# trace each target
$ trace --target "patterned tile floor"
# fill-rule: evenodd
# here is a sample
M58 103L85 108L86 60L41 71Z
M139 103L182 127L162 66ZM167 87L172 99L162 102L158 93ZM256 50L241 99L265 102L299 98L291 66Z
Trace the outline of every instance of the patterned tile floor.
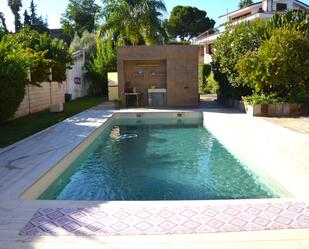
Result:
M146 208L106 208L102 207L96 208L49 208L39 209L32 218L21 231L19 235L32 236L59 236L72 235L89 236L112 235L149 235L203 233L216 232L229 232L254 231L284 229L294 229L309 228L309 205L302 202L281 202L279 203L264 203L228 205L199 205L160 207Z

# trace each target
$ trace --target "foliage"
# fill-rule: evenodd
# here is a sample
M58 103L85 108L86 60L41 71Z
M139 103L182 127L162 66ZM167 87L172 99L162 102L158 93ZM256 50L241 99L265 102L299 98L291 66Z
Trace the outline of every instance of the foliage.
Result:
M236 66L239 75L238 79L242 84L253 88L256 93L263 93L267 95L273 93L277 93L279 97L294 96L306 93L306 81L309 77L309 39L304 37L301 32L294 29L285 28L281 28L274 31L274 32L270 39L262 44L258 51L250 51L240 58Z
M303 101L307 93L305 82L309 77L309 53L308 41L309 27L308 29L309 18L308 13L301 11L289 12L283 15L276 14L271 21L267 22L259 21L244 23L234 26L229 26L224 34L218 38L213 47L213 56L215 77L219 82L220 87L219 98L237 98L255 93L254 99L262 98L263 99L268 98L274 94L284 102Z
M271 30L265 21L260 20L256 20L249 23L245 22L238 25L231 25L227 27L226 32L219 36L215 43L213 45L213 62L220 66L220 71L226 75L230 83L233 87L237 87L241 85L241 83L238 79L238 72L236 68L237 63L243 55L249 51L257 51L263 41L268 40L271 34Z
M167 11L162 0L103 0L104 6L105 7L103 13L105 19L105 23L101 29L104 34L109 33L113 34L113 39L122 43L136 45L141 43L154 44L164 43L167 37L164 27L163 21L161 20L162 12Z
M213 72L208 76L206 85L204 89L205 93L216 94L218 93L219 89L220 89L219 84L215 79L214 77L214 73Z
M268 95L261 94L261 95L254 93L256 94L254 94L250 96L246 96L242 97L243 101L248 104L250 105L263 104L272 104L280 102L282 102L284 101L275 94L275 93Z
M0 11L0 32L6 33L8 32L6 24L6 20L3 13ZM1 40L1 35L0 38Z
M15 19L14 22L15 26L15 30L16 32L20 30L22 28L22 24L20 18L21 18L19 12L22 7L22 0L8 0L8 6L10 7Z
M81 50L83 50L84 51L86 56L86 60L88 60L93 57L96 51L96 35L93 33L89 33L86 29L86 32L85 30L80 38L77 34L75 35L73 40L70 45L70 50L71 52L75 52Z
M40 33L49 32L47 20L44 21L42 16L38 16L36 12L36 5L35 5L33 0L31 0L30 7L29 6L30 14L29 16L27 9L26 11L25 9L24 16L24 26L28 25L33 29L39 32Z
M13 116L17 109L24 96L25 90L25 86L28 82L29 84L27 70L30 68L35 68L42 59L42 52L36 52L29 48L23 48L22 45L15 45L7 42L3 39L0 43L0 85L1 89L0 94L0 123Z
M252 3L253 5L253 1L251 0L240 0L239 4L239 8L244 8L251 5Z
M110 72L116 71L117 57L114 44L110 38L105 40L101 38L103 37L98 36L96 46L96 53L92 60L87 66L88 72L87 74L91 81L91 84L89 88L89 95L102 95L107 96L107 73Z
M304 35L308 37L309 37L309 13L301 10L297 11L289 11L283 15L281 14L276 13L274 17L271 19L270 24L273 28L280 28L284 27L289 28L293 28L299 31Z
M215 24L215 20L208 18L206 12L194 7L188 6L177 6L172 9L171 15L167 23L167 28L169 35L173 38L179 38L182 40L190 40L194 37L205 31L213 28Z
M200 64L199 67L199 85L202 92L204 91L207 84L207 79L209 76L211 72L211 66L208 64Z
M97 21L99 16L100 8L95 2L95 0L70 0L66 10L61 19L61 23L65 33L66 33L72 40L76 32L80 37L86 29L88 32L92 32L95 30Z

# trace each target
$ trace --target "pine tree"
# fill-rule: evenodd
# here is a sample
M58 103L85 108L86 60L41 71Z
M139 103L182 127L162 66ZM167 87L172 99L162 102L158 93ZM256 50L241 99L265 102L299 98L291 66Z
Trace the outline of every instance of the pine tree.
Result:
M26 9L24 12L24 26L27 25L31 26L31 22L30 17Z
M39 32L40 33L48 32L48 24L47 20L44 20L42 16L38 16L36 12L36 10L37 6L35 5L33 0L31 0L30 6L29 8L30 12L29 19L31 28Z
M38 20L36 12L36 5L35 5L33 0L31 0L30 9L30 21L31 25L34 25L32 26L36 25Z

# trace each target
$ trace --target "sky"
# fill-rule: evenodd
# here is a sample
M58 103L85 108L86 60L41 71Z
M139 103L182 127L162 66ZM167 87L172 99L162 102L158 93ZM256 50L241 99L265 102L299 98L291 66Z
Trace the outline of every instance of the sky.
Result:
M238 7L239 0L164 0L168 11L167 16L174 6L180 5L189 6L193 6L206 11L210 17L216 21L216 26L225 21L218 18L218 17L230 11L236 10ZM61 28L60 22L61 14L64 14L68 1L69 0L34 0L34 2L37 6L37 12L38 14L48 18L49 28ZM0 0L0 12L3 12L5 16L7 25L9 30L12 31L14 30L14 18L11 11L7 5L7 0ZM31 0L22 0L23 4L23 9L20 13L22 17L25 8L29 8ZM309 0L303 0L304 3L309 4ZM100 6L101 1L97 0L97 2Z

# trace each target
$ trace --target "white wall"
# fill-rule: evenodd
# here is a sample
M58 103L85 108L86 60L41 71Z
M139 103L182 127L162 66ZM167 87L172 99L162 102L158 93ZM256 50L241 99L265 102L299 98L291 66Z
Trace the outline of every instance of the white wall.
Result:
M87 96L88 92L89 84L85 77L85 68L84 70L85 62L85 56L83 51L78 51L73 54L73 65L71 65L71 69L68 69L67 72L66 93L72 94L72 99L74 99L82 97ZM76 78L80 78L81 84L76 84L74 79Z

